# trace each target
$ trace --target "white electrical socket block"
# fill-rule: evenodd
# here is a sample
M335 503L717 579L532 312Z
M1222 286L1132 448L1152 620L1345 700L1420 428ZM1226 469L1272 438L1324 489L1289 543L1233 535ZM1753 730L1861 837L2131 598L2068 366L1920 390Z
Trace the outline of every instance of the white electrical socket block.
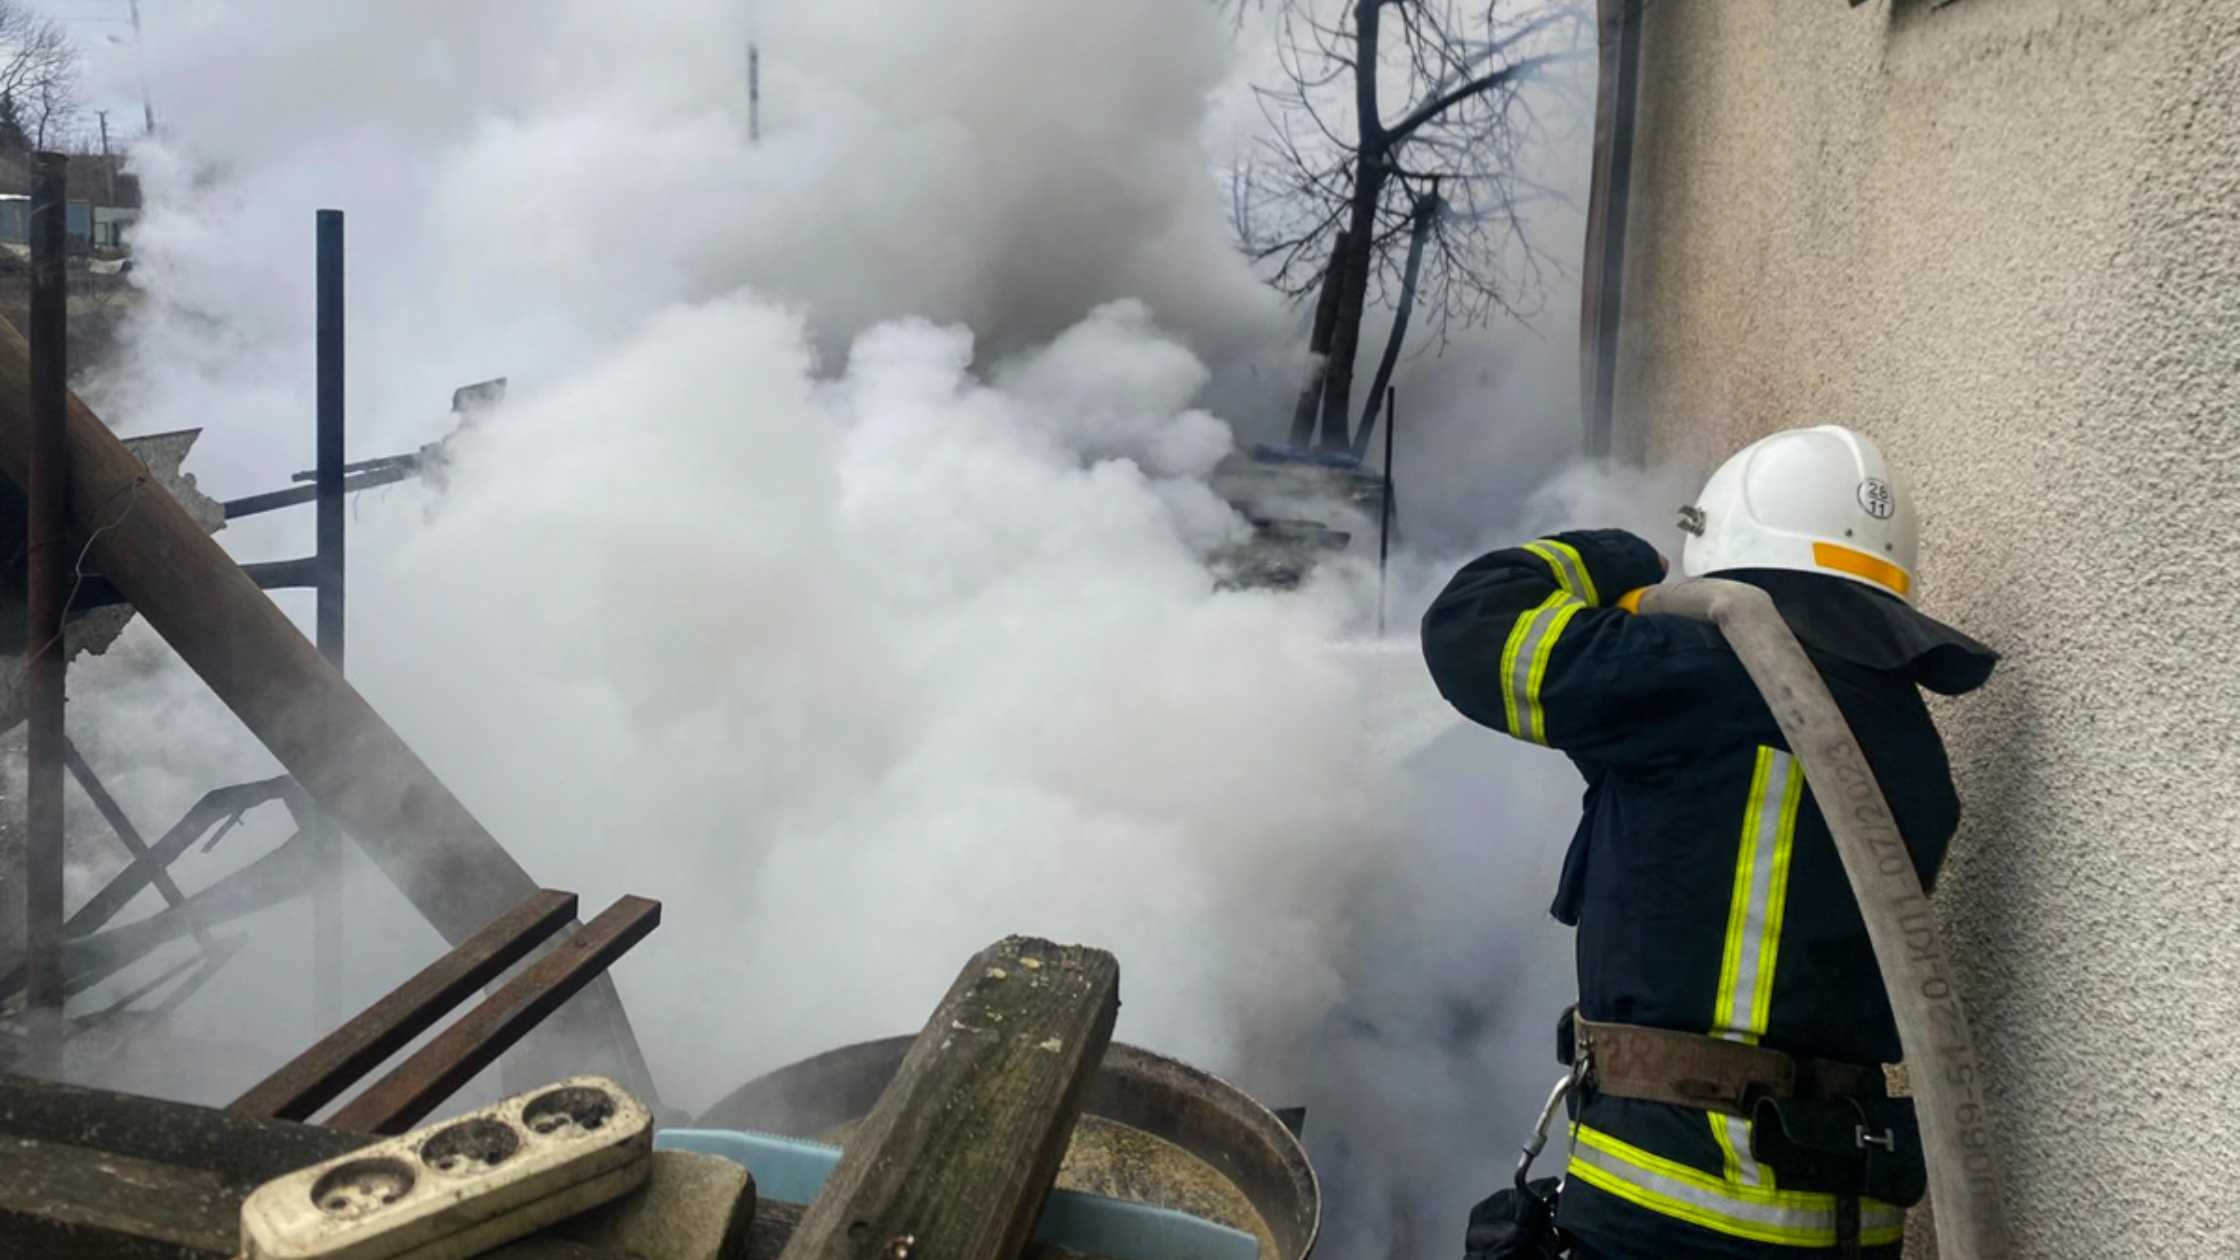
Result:
M651 1168L652 1116L610 1079L585 1076L570 1078L265 1183L248 1196L242 1211L243 1260L463 1260L630 1192L643 1184Z

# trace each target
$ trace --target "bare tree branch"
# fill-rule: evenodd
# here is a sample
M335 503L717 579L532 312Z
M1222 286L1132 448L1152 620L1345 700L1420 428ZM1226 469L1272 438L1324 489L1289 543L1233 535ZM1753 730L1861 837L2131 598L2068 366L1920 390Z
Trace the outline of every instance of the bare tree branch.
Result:
M1232 215L1241 247L1273 287L1297 301L1322 291L1329 276L1338 314L1313 389L1322 392L1318 407L1301 402L1297 416L1320 416L1319 447L1349 450L1352 374L1363 311L1411 292L1419 331L1438 346L1456 329L1500 317L1529 318L1541 309L1545 285L1563 265L1531 239L1527 212L1563 200L1526 173L1553 134L1549 117L1585 117L1584 91L1558 68L1591 60L1592 7L1583 0L1216 0L1225 6L1256 6L1279 23L1273 46L1282 82L1255 89L1268 134L1232 173ZM1441 208L1433 223L1417 212L1428 196ZM1401 105L1386 123L1385 98Z
M1460 85L1441 95L1424 102L1385 132L1388 143L1397 144L1406 140L1421 127L1458 104L1522 77L1561 62L1581 60L1581 54L1565 53L1533 58L1506 66Z
M34 149L66 143L69 124L76 113L79 54L60 24L42 15L21 0L0 0L0 148Z

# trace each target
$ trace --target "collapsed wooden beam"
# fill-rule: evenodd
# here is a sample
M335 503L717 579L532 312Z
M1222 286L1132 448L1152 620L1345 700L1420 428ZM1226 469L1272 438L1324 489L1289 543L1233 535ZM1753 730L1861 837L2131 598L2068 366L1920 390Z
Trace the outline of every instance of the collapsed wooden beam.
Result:
M87 567L106 577L428 920L453 946L466 941L488 921L537 891L537 884L383 719L74 392L65 399L69 518L75 546L84 547ZM31 439L29 346L15 329L0 321L0 471L20 486L29 482ZM587 1042L618 1045L626 1062L617 1079L649 1101L654 1098L611 981L602 975L570 1014L590 1025Z
M1025 1249L1052 1186L1088 1088L1108 1047L1118 1008L1119 963L1103 951L1013 936L983 951L966 965L911 1047L895 1076L847 1145L836 1168L785 1247L782 1260L1014 1260Z

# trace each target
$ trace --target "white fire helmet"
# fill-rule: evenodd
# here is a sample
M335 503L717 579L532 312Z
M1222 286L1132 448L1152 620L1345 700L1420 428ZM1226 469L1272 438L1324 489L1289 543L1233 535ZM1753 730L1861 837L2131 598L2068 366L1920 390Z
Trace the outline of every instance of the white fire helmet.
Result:
M1690 577L1737 569L1776 569L1828 574L1849 579L1914 602L1918 588L1916 523L1909 499L1872 441L1848 428L1830 425L1774 433L1735 454L1710 477L1694 505L1682 509L1682 528L1687 532L1681 570Z

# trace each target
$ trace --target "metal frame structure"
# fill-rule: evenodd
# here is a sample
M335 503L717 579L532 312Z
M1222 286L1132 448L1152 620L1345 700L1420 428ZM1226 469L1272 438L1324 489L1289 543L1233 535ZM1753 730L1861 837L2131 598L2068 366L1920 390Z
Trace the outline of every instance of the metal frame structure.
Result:
M30 501L27 660L33 679L30 719L35 805L27 858L33 874L24 964L0 974L0 1000L24 989L34 1062L51 1057L74 1027L61 1019L61 1003L183 936L194 936L203 952L94 1018L115 1014L196 964L202 971L165 998L160 1010L172 1009L230 958L240 942L214 935L213 926L297 896L315 897L313 968L322 1027L339 1020L340 901L319 860L343 835L321 805L376 827L358 839L438 930L463 943L483 919L455 895L458 882L399 874L397 823L443 867L481 871L495 888L534 885L339 676L345 657L345 495L417 475L427 463L425 451L348 464L344 458L344 218L339 210L317 213L317 460L294 487L226 502L226 520L311 502L318 506L316 549L303 559L239 566L203 543L172 503L167 544L112 552L160 602L141 611L296 775L214 789L153 845L147 843L83 757L64 739L61 700L66 654L61 632L67 614L134 601L130 582L81 571L97 542L131 510L88 524L88 484L123 482L138 497L147 473L68 392L62 353L65 314L60 303L62 273L60 242L46 242L35 262L34 315L28 358L30 462L15 467ZM603 967L657 922L657 906L638 902L622 924L588 927L570 940L610 937L595 966L563 950L555 975L529 968L555 996L491 1015L487 1064L579 988L592 1000L560 1021L615 1041L619 1076L651 1103L651 1080ZM61 776L67 768L132 858L125 870L64 922L61 892ZM167 866L207 833L206 851L253 807L281 799L296 820L297 835L210 888L185 896L168 875ZM239 583L236 567L260 589L311 588L317 592L315 651L329 673L306 661L289 666L284 621L212 591L212 621L181 621L182 582ZM327 703L344 702L332 738L356 752L344 762L303 742L301 726L274 726L268 699L243 709L245 681L277 698L326 692ZM224 607L267 627L256 655L210 656ZM153 884L167 908L124 927L99 931L132 897ZM463 414L502 395L503 379L457 390L452 405ZM405 798L385 800L346 776L405 775ZM244 660L280 673L270 681L239 674ZM231 681L232 693L209 672L215 662ZM360 766L368 755L392 769Z
M340 841L298 792L283 790L284 779L237 785L208 793L152 851L91 766L63 733L58 696L44 707L35 698L29 724L34 761L42 770L50 742L61 748L60 759L133 860L122 873L65 923L60 916L59 888L32 901L26 968L0 978L0 998L26 986L29 1007L50 1009L144 956L145 950L95 961L90 972L67 975L68 941L97 932L136 892L152 884L202 948L202 971L182 988L199 988L234 951L225 939L215 937L168 874L167 866L214 826L206 852L251 809L272 799L285 800L303 836L326 848ZM305 558L243 565L262 589L311 588L317 592L315 645L338 670L344 666L346 575L344 495L403 480L420 470L418 454L345 465L344 214L321 209L316 218L316 467L293 478L306 484L225 503L228 520L311 502L318 507L315 551ZM130 602L103 575L68 575L39 563L50 556L60 562L60 548L33 541L27 652L37 697L42 684L59 693L66 670L60 622L37 611L43 597L69 615ZM54 385L34 401L59 438L66 364L57 363L65 335L61 314L34 304L33 357ZM342 948L336 925L341 904L329 881L315 880L313 967L317 992L337 992ZM35 827L37 861L60 851L59 783L34 772L42 791L54 791L53 817L37 816L52 834ZM27 539L60 538L60 502L49 503L50 520L33 508ZM35 276L35 292L62 292L59 266L50 282ZM34 204L34 223L62 220L41 201ZM35 472L32 485L59 499L54 482ZM61 478L59 456L50 453L54 477ZM54 682L44 685L41 671L52 670ZM147 948L167 942L173 934L164 934ZM247 910L270 904L260 897Z

